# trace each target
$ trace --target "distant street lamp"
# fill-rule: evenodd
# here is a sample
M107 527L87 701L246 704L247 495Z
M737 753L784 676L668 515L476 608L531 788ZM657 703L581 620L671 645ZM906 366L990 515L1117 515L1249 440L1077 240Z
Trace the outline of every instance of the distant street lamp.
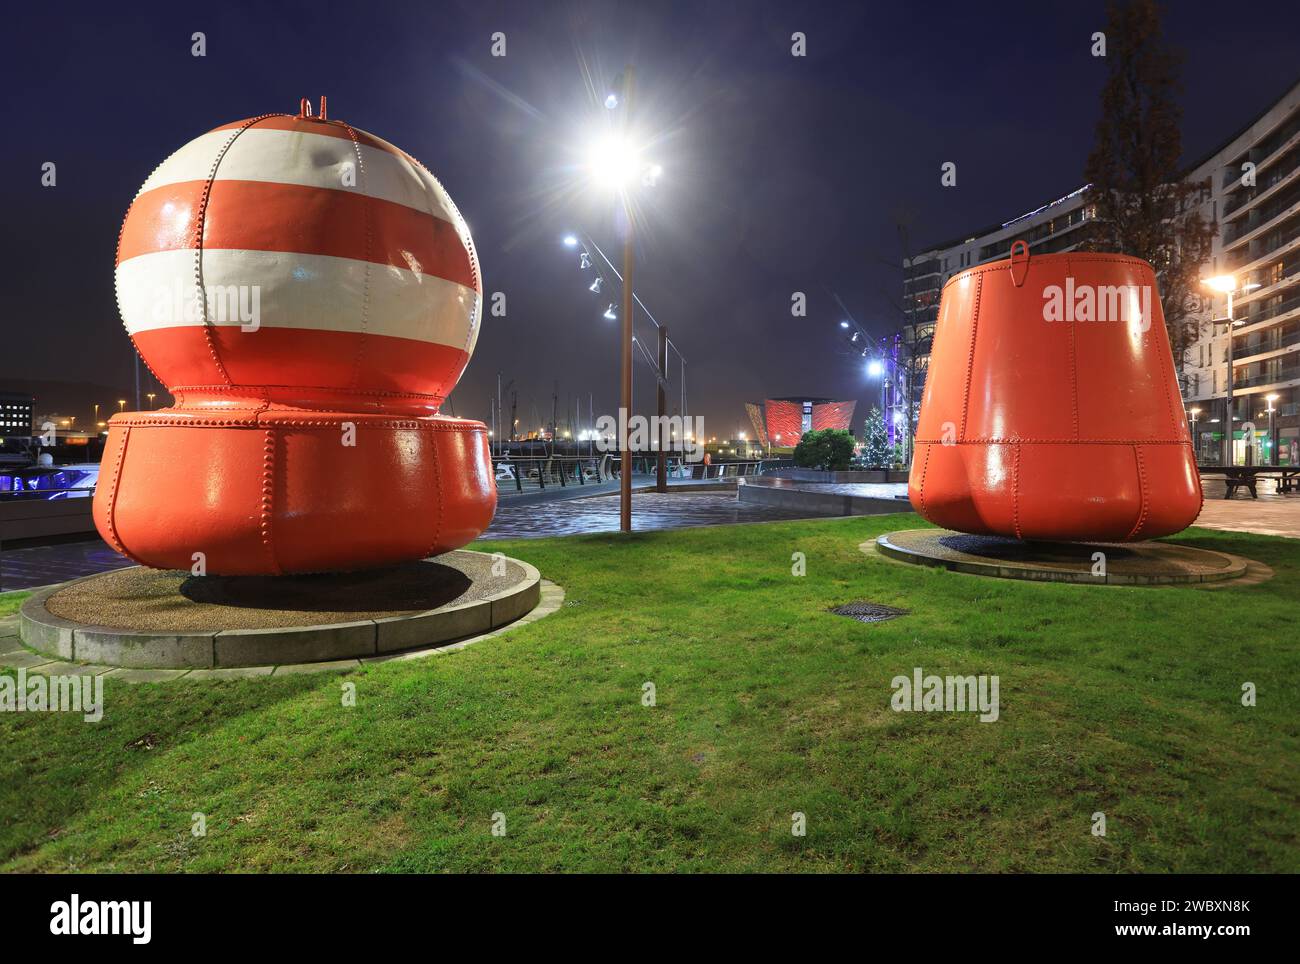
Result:
M1269 416L1269 457L1266 464L1277 464L1277 442L1275 426L1275 421L1276 409L1274 403L1280 397L1277 393L1266 395L1266 400L1268 404L1267 412Z
M148 397L150 410L153 410L154 406L154 400L156 396L156 393L147 393L146 395L147 399Z
M126 399L118 399L119 409L119 413L123 412L126 404Z
M1192 435L1194 460L1199 461L1199 443L1196 424L1201 409L1197 407L1193 407L1189 411Z
M1227 274L1204 279L1202 283L1213 290L1225 294L1227 298L1227 315L1225 320L1228 338L1224 441L1223 446L1223 465L1234 465L1233 450L1233 403L1234 351L1233 330L1235 323L1233 312L1235 295L1259 288L1259 284L1251 283L1238 287L1235 275ZM1211 318L1212 325L1221 323Z

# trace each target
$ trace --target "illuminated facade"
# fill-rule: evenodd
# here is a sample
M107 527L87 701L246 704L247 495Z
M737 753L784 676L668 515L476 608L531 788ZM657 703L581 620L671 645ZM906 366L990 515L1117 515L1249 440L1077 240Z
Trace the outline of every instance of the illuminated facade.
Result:
M798 396L764 400L762 405L747 403L746 408L759 440L764 446L791 447L797 444L805 432L812 430L835 429L850 430L856 402Z

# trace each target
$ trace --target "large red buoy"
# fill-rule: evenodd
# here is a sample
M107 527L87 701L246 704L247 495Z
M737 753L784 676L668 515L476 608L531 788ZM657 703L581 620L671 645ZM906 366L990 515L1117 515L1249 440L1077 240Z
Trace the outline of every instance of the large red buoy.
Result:
M1176 533L1195 521L1202 505L1202 492L1153 273L1146 261L1121 255L1073 253L1030 257L1024 242L1017 242L1011 258L959 272L944 285L917 432L916 453L909 480L909 497L916 510L934 524L964 532L1051 541L1135 541Z
M436 414L470 359L479 327L482 297L478 264L467 226L442 186L414 158L374 135L326 117L324 97L317 117L305 100L300 115L267 115L220 126L180 148L147 179L125 216L118 245L116 276L119 310L136 349L176 399L172 408L112 417L93 511L98 531L116 550L145 565L229 575L353 570L415 559L461 547L489 525L496 501L485 425Z

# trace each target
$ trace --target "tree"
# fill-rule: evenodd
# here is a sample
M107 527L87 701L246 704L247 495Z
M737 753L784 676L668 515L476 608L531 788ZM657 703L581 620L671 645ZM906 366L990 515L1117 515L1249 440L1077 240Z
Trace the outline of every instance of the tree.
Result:
M1181 112L1174 97L1180 89L1181 54L1166 43L1161 33L1160 16L1155 0L1110 0L1106 29L1108 77L1102 92L1102 112L1096 128L1096 140L1084 173L1089 185L1089 204L1096 209L1085 249L1123 253L1147 260L1154 268L1176 368L1181 376L1185 352L1197 335L1197 322L1189 319L1203 264L1208 260L1217 226L1200 215L1200 206L1209 193L1209 182L1189 183L1178 168L1181 151Z
M887 467L895 461L895 453L889 442L883 415L878 407L872 406L864 425L864 446L863 457L867 465L873 467Z
M795 465L801 467L837 471L847 469L851 463L855 441L851 433L842 429L811 430L803 434L793 453Z

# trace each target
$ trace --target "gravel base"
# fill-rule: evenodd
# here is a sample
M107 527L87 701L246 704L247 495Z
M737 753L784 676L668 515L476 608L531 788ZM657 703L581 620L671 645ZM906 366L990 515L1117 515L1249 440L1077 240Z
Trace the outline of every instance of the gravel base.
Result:
M51 614L81 623L121 629L175 633L201 633L227 630L302 627L406 615L474 601L507 589L525 577L523 568L507 560L504 575L492 575L492 556L468 551L455 551L439 557L382 569L357 572L271 577L193 577L187 573L134 567L104 574L68 586L51 595L44 605Z

